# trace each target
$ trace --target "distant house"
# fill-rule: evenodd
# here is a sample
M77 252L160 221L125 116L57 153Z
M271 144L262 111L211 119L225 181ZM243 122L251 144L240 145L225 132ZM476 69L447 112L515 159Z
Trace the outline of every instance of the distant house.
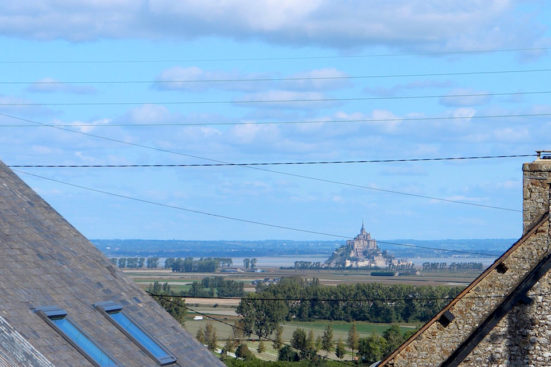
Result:
M387 366L399 367L415 366L551 366L551 273L551 221L550 217L551 195L551 152L539 152L539 158L534 162L524 164L523 203L523 236L441 311L400 347L380 363L378 367Z
M85 238L0 161L0 285L1 291L0 314L0 366L66 367L87 366L126 366L130 367L159 366L222 366L221 362L196 341L161 307L114 266Z

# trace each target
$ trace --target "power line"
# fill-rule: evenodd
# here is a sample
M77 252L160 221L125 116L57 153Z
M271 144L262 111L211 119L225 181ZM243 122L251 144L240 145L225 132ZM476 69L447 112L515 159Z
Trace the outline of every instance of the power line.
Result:
M491 53L526 52L539 52L551 50L547 47L534 47L532 48L487 49L469 50L431 51L427 51L412 53L379 53L356 55L332 55L277 57L255 57L201 58L190 58L184 59L180 58L164 59L127 59L95 60L0 60L0 64L116 64L139 63L162 63L185 62L213 62L236 61L264 61L307 60L344 59L359 59L364 58L387 57L429 56L470 54L473 55Z
M79 80L66 81L50 80L26 81L0 81L0 85L19 85L23 84L44 85L90 84L174 84L221 83L276 82L282 81L337 80L369 79L384 78L392 78L415 77L450 76L485 75L516 74L529 73L550 72L551 69L527 69L523 70L508 70L486 71L445 72L441 73L425 73L366 75L317 76L289 77L240 78L212 79L182 79L168 80L164 79L150 80Z
M347 303L358 302L385 302L408 301L425 301L429 302L434 301L449 301L454 299L458 296L452 297L415 297L411 296L405 297L376 297L354 298L321 298L313 297L309 298L303 297L256 297L252 292L253 297L207 297L178 295L155 294L148 291L146 292L154 297L167 298L194 299L232 300L253 301L281 301L304 302L343 302ZM503 298L508 295L494 294L487 294L485 295L467 295L461 298L464 299L480 299Z
M256 220L251 220L194 209L173 205L153 201L139 198L127 195L119 194L103 190L67 182L19 170L16 171L27 175L45 180L80 189L93 192L143 203L178 210L195 214L199 214L223 219L268 227L305 233L314 234L337 238L348 239L351 237L343 235L317 231L275 224L265 222ZM408 244L404 244L388 241L377 241L381 243L398 246L426 249L463 254L494 257L486 253L462 250L441 248Z
M240 167L303 179L351 187L364 190L383 192L438 201L478 207L494 209L515 212L520 212L520 210L516 209L502 207L469 202L442 198L427 195L417 194L381 188L373 186L369 186L321 178L299 174L279 171L260 167L250 166L238 166ZM166 153L218 163L231 163L228 162L170 150L131 142L85 132L73 130L68 128L53 126L48 127L63 131L95 138L130 146ZM0 116L3 116L22 121L43 126L44 124L40 122L0 112Z
M87 106L110 105L141 105L145 104L154 105L177 105L200 104L250 104L289 103L332 102L357 101L384 100L402 100L419 99L442 98L482 97L524 95L537 95L550 94L551 91L524 91L522 92L506 92L484 93L471 93L459 94L437 95L398 96L357 97L333 98L276 99L256 100L246 100L192 101L148 101L104 102L54 102L30 103L22 102L0 103L0 106L16 106L20 107L29 106Z
M244 328L230 323L208 314L194 309L184 304L183 307L192 312L196 314L231 327L242 331L249 335L249 331ZM266 341L270 341L274 343L280 343L280 342L274 339L267 336L265 337L260 337L259 335L259 339L262 339ZM339 360L330 360L344 365L349 366L349 364L343 361ZM280 344L287 346L294 347L288 343L282 342ZM327 358L317 354L317 352L314 353L321 358ZM168 302L175 303L172 299L168 299ZM148 292L147 293L154 297L155 296ZM305 350L298 350L304 352L308 352ZM250 334L254 334L252 332Z
M17 124L0 124L0 128L15 127L23 127L27 128L32 127L150 127L173 126L207 126L260 125L275 125L298 124L321 124L344 123L392 122L411 121L455 120L474 119L509 118L532 117L546 117L551 116L551 113L536 113L534 114L507 114L485 115L463 116L440 116L418 117L404 117L377 119L350 119L328 120L267 121L263 122L254 121L248 122L199 122L181 123L177 122L167 123L163 122L157 123L117 123L101 124L85 123L63 124L52 124L42 123L39 125ZM9 115L0 114L9 117Z
M43 165L39 164L28 164L8 165L8 167L15 168L157 168L186 167L212 167L235 166L260 166L283 165L319 165L352 164L381 163L410 162L448 161L465 160L502 159L509 158L534 157L538 154L518 154L514 155L500 155L478 156L468 156L446 157L422 158L386 159L362 160L319 161L298 161L276 162L225 163L182 164L94 164L82 165L72 164L68 165L56 164Z

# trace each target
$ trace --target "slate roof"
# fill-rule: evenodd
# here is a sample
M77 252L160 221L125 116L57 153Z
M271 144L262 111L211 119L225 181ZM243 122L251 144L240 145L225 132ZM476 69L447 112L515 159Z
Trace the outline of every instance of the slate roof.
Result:
M84 237L8 168L0 161L0 318L0 366L22 365L46 367L53 365L60 367L93 366L90 362L33 310L40 307L56 306L67 311L69 319L121 365L130 367L159 366L157 362L147 355L118 329L92 305L99 302L112 301L123 306L123 311L165 347L178 361L171 366L222 366L221 362L194 339L167 312L116 268ZM25 364L13 356L26 354ZM11 330L12 339L6 335L6 330Z

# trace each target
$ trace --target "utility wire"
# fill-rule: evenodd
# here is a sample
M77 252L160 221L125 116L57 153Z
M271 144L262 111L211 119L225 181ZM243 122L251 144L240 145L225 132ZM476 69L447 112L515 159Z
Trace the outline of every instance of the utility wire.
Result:
M244 328L240 327L213 316L194 309L184 304L183 307L192 312L196 314L231 327L243 331L246 335L249 331ZM279 341L269 337L259 337L259 339L263 339L265 341L270 341L274 343L279 343ZM348 366L349 364L343 361L337 360L331 360L331 361L340 363ZM286 346L293 347L289 343L281 342L281 344ZM316 355L321 358L327 358L320 355L319 356L316 351ZM172 299L168 299L169 302L175 303ZM303 352L307 352L309 351L303 350L298 350ZM151 296L156 297L148 292Z
M279 171L260 167L250 166L238 166L245 168L298 178L351 187L364 190L383 192L438 201L466 205L494 209L515 212L520 212L520 210L516 209L502 207L469 202L442 198L431 196L398 191L371 186L362 185L327 179L304 175ZM80 131L62 127L52 126L47 126L55 129L108 141L155 151L193 158L218 163L231 163L225 161L208 158L170 150L131 142ZM4 116L14 119L39 125L45 125L40 122L0 112L0 116Z
M44 80L32 81L0 81L0 85L19 85L23 84L46 85L86 84L107 84L111 85L116 84L179 84L216 83L265 82L323 80L341 80L364 79L389 78L418 77L443 76L491 75L530 73L550 72L551 69L527 69L523 70L508 70L486 71L449 72L437 73L388 74L376 75L356 75L324 76L284 77L245 78L207 79L182 79L168 80L164 79L150 80L100 80L94 81L90 80L73 81Z
M286 230L305 233L321 235L336 238L348 239L351 237L343 235L316 231L294 227L287 226L269 223L256 220L251 220L194 209L147 200L127 195L115 193L103 190L67 182L19 170L16 171L26 175L41 179L84 190L99 193L106 195L162 207L169 208L181 211L209 216L233 221ZM426 249L463 254L494 257L486 253L452 249L448 249L433 247L399 243L387 241L377 241L381 243L399 246Z
M261 166L284 165L316 165L355 164L378 163L411 162L445 161L466 160L499 159L511 158L530 157L536 157L538 154L518 154L514 155L501 155L479 156L469 156L447 157L423 158L384 159L364 160L317 161L298 161L276 162L225 163L184 164L96 164L82 165L72 164L68 165L56 164L29 164L7 165L11 168L157 168L186 167L211 167L234 166Z
M253 104L286 103L333 102L356 101L385 100L402 100L419 99L442 98L482 97L520 95L538 95L551 94L551 91L524 91L522 92L506 92L484 93L469 93L459 94L437 95L398 96L357 97L331 98L277 99L255 100L246 100L192 101L148 101L104 102L52 102L32 103L22 102L0 103L0 106L15 106L19 107L28 106L86 106L109 105L141 105L145 104L154 105L178 105L201 104Z
M539 52L551 50L547 47L534 47L532 48L485 49L473 50L428 51L412 53L379 53L356 55L340 55L332 56L328 55L306 56L278 57L251 57L205 58L183 58L163 59L127 59L95 60L26 60L22 59L18 60L0 60L0 64L103 64L156 63L193 62L213 62L236 61L274 61L297 60L316 60L339 59L359 59L364 58L387 57L429 56L470 54L504 53L513 52Z
M407 301L425 301L429 302L442 300L443 301L449 301L458 297L450 297L381 297L351 298L324 298L286 297L256 297L253 292L253 297L205 297L178 295L156 294L147 291L147 293L154 297L167 298L194 299L232 300L253 301L282 301L305 302L344 302L348 303L355 302L384 302ZM507 296L507 294L503 295L499 294L487 294L485 295L467 295L461 298L464 299L480 299L503 298Z
M192 122L188 123L172 122L148 123L117 123L101 124L85 123L63 124L52 124L42 123L39 125L17 124L0 124L0 128L13 127L23 127L27 128L32 127L122 127L150 127L173 126L207 126L260 125L276 125L299 124L321 124L344 123L392 122L411 121L455 120L474 119L508 118L531 117L546 117L551 116L551 113L537 113L533 114L508 114L486 115L462 116L440 116L418 117L384 118L386 119L353 119L331 120L314 120L280 121L274 121L258 122L254 121L248 122Z

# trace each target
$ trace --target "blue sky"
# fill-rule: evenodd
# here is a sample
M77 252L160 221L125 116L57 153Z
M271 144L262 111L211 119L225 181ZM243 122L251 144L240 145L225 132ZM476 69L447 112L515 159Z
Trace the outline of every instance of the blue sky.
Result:
M534 153L535 149L551 149L551 103L549 87L551 63L551 5L544 0L382 1L164 1L89 0L79 2L44 0L31 3L0 2L0 159L7 164L178 164L211 162L191 156L226 162L258 162L416 158ZM348 236L356 234L363 220L376 239L511 238L521 234L522 163L533 158L495 160L267 167L280 173L237 167L157 168L27 168L17 173L88 238L223 239L332 239L324 236L237 222L113 197L26 175L22 171L61 181L154 202L243 219ZM484 208L379 191L373 188L513 209L517 211ZM332 121L337 120L375 120L379 121L302 124L267 124L284 121ZM36 127L37 123L63 125L74 132L47 127ZM508 73L456 75L460 73L514 71ZM342 185L326 181L348 182L365 188ZM127 145L81 133L132 143ZM189 126L165 126L174 123L194 123ZM309 176L327 181L301 178L293 175ZM217 125L212 123L242 123L238 125ZM320 102L290 102L313 99ZM281 102L249 103L268 100Z

